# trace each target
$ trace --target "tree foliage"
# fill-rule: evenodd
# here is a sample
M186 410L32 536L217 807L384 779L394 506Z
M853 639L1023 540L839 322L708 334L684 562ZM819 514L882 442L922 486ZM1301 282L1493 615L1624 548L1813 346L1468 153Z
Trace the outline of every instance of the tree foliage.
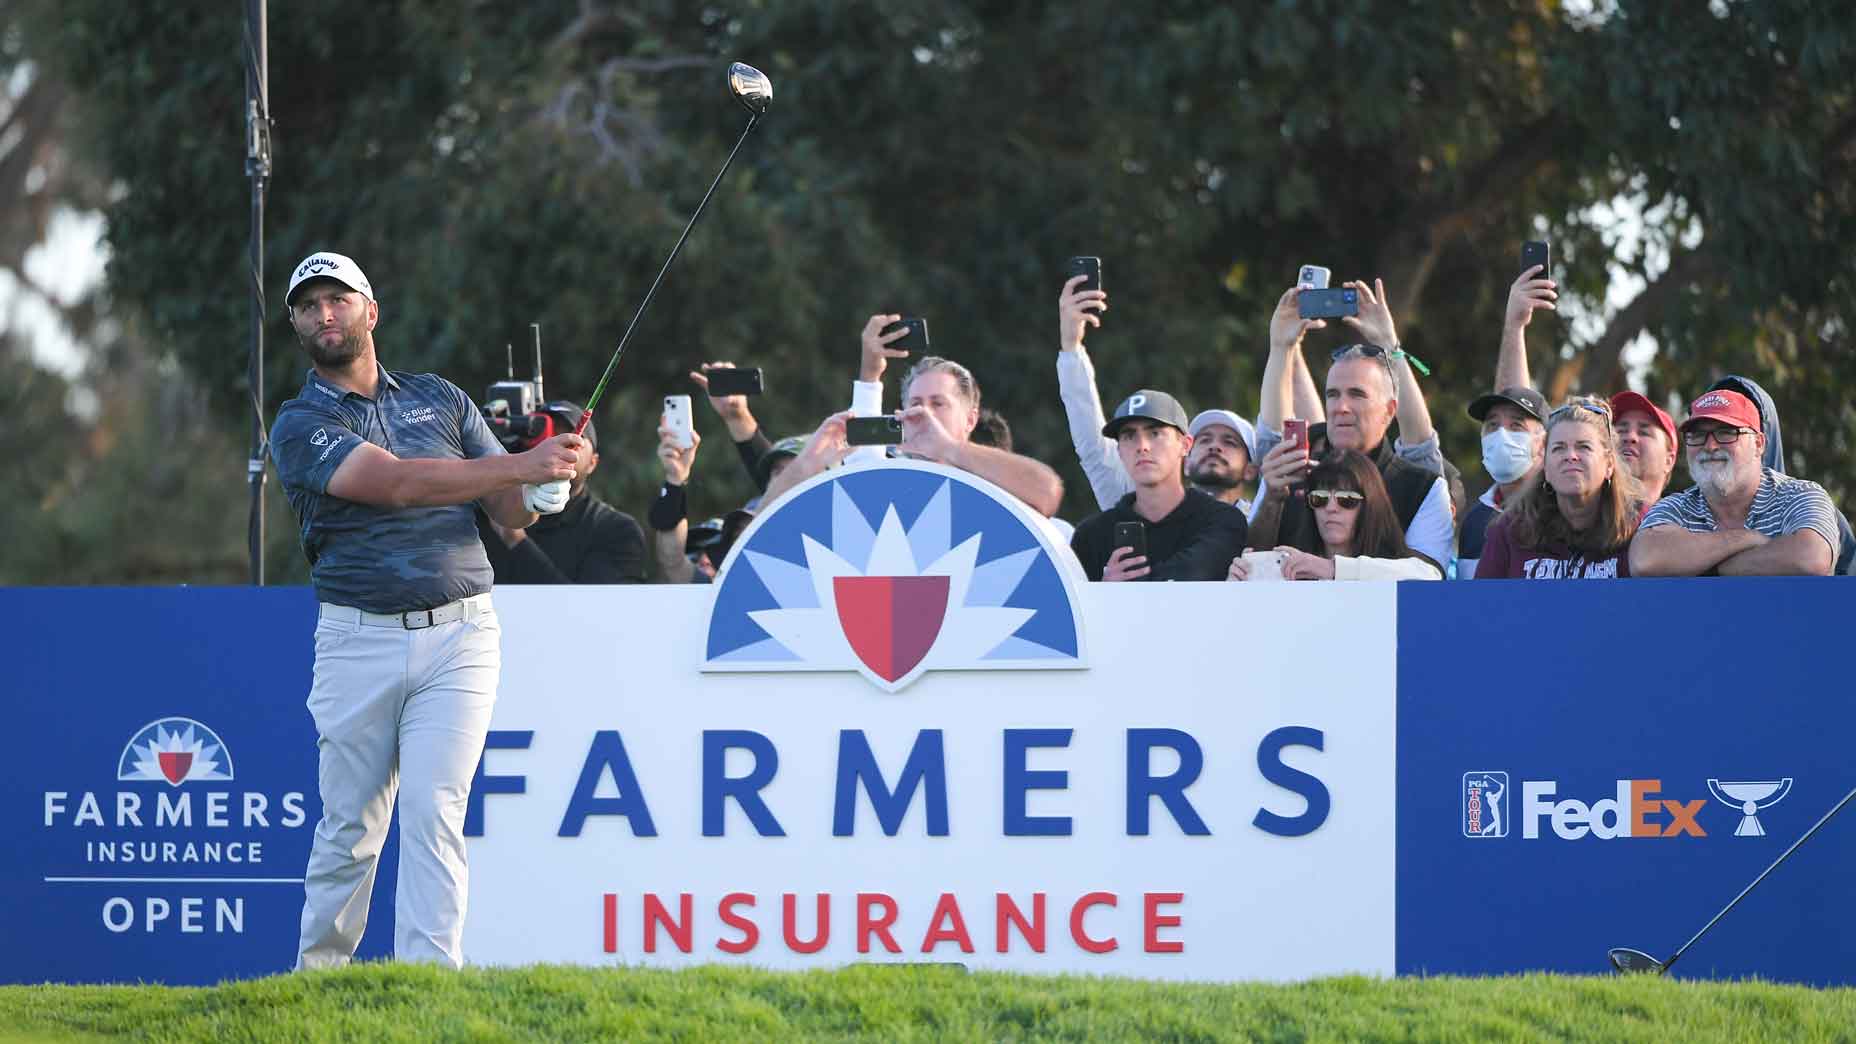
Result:
M1189 406L1255 410L1268 311L1301 262L1388 282L1405 344L1437 371L1426 385L1449 454L1473 476L1478 448L1462 406L1491 382L1503 304L1522 238L1551 238L1567 307L1530 327L1536 374L1552 396L1624 387L1627 350L1648 334L1656 351L1636 378L1673 406L1725 371L1755 376L1779 399L1795 470L1844 494L1856 489L1856 414L1847 402L1856 118L1850 23L1832 3L1618 3L1577 15L1548 0L1442 5L1370 2L1001 5L951 2L677 4L543 0L517 5L331 2L271 6L271 99L278 159L269 210L269 410L296 391L303 366L277 304L290 263L313 248L347 251L369 271L384 307L378 341L390 366L441 371L472 391L500 374L503 346L543 323L551 392L582 399L745 119L720 86L727 60L757 63L775 82L774 109L748 142L628 350L600 420L606 464L596 482L635 512L654 485L654 403L704 358L766 366L771 394L756 409L773 435L804 430L846 401L863 317L882 309L929 316L937 351L967 361L1028 450L1058 466L1069 482L1068 516L1092 510L1054 392L1055 301L1066 256L1101 254L1113 310L1089 340L1107 399L1141 385L1174 389ZM43 55L76 94L92 154L121 188L108 206L109 288L206 387L228 423L244 417L246 207L238 4L34 0ZM748 493L713 422L699 501L721 511Z

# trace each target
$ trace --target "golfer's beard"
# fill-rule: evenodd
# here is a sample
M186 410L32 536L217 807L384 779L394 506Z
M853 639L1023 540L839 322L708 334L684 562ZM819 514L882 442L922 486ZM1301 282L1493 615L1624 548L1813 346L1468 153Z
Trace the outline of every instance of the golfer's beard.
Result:
M343 330L343 336L335 345L326 347L319 343L320 330L308 337L299 336L299 340L315 366L326 369L341 369L356 359L363 353L364 343L360 332L355 329Z

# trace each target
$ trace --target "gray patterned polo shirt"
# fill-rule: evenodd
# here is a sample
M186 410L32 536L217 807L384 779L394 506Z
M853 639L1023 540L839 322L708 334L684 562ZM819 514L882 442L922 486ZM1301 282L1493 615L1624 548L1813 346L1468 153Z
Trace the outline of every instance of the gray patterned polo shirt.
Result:
M385 614L432 608L491 589L492 570L478 534L472 504L395 509L352 502L327 494L329 480L344 459L365 440L403 459L465 459L505 453L474 404L460 388L436 375L389 372L383 368L375 400L333 385L311 370L299 395L282 406L271 431L271 454L300 525L301 541L319 600Z

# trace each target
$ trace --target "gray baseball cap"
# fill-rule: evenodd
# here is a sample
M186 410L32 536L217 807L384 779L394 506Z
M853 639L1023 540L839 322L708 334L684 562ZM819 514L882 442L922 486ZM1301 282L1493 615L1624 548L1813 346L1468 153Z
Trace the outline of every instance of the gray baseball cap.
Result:
M1101 433L1106 437L1114 439L1121 427L1128 421L1135 419L1149 419L1174 427L1183 434L1187 432L1188 416L1176 399L1166 393L1149 389L1141 389L1127 397L1116 407L1113 417L1104 426Z

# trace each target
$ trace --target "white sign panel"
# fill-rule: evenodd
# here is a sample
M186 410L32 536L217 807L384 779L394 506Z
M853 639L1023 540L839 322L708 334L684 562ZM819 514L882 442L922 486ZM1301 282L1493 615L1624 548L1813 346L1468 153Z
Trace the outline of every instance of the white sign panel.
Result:
M1395 587L1390 584L1073 584L1065 598L1088 633L1087 661L1058 670L1026 670L1032 633L1057 655L1081 653L1027 623L999 669L987 669L983 649L953 670L927 643L920 661L873 671L766 662L746 672L715 673L711 622L745 556L739 549L716 587L500 589L495 595L505 626L503 684L474 804L467 958L478 963L685 964L728 960L795 969L866 961L951 961L978 968L1228 981L1394 972ZM891 507L905 531L932 510L933 488L913 503L879 504L853 488L877 558ZM964 541L957 499L950 541L916 542L915 573ZM1012 548L987 530L978 548L960 552L962 569L983 569ZM860 576L874 571L838 552Z

